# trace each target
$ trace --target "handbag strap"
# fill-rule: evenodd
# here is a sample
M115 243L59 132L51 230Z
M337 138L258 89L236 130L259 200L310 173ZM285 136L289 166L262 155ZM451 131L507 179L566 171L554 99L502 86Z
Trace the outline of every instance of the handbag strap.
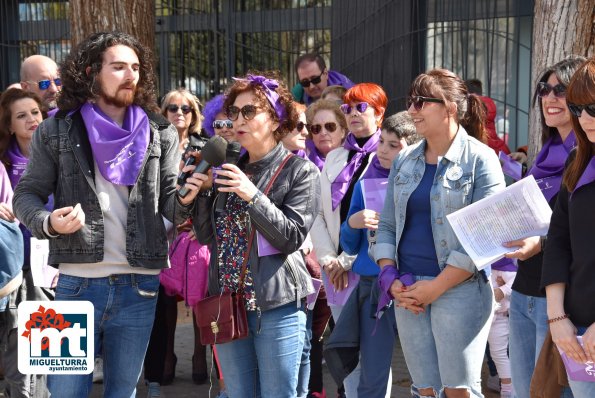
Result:
M248 241L247 249L244 255L242 267L240 273L239 287L238 291L242 291L243 292L245 277L247 273L247 264L251 249L256 229L252 228ZM266 196L269 192L273 184L288 161L294 155L290 151L286 156L275 172L271 179L268 183L263 193Z

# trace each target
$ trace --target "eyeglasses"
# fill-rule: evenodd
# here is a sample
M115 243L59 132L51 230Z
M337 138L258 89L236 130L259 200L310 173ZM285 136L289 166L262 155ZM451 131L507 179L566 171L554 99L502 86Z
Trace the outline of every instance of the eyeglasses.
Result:
M300 85L305 88L309 87L311 83L312 84L316 84L315 85L320 83L322 79L322 77L325 72L325 70L323 70L320 75L317 76L312 78L308 79L307 78L299 81Z
M37 83L39 89L42 90L46 90L50 87L52 82L57 86L55 87L61 87L62 83L60 78L56 78L54 79L48 79L42 80L35 82L36 81L31 81L29 82L36 83Z
M553 91L555 98L564 98L566 94L566 88L564 85L560 84L553 86L545 82L539 82L537 86L536 91L537 95L542 98L547 96Z
M226 115L231 121L236 121L241 113L244 119L248 121L254 119L259 109L254 105L249 105L242 106L242 108L232 105L227 108Z
M216 129L228 128L229 129L233 128L233 124L231 120L216 120L214 121L213 122L212 127Z
M364 113L370 105L366 102L360 102L355 105L355 107L353 107L348 104L342 104L340 107L341 111L346 115L352 114L351 113L354 108L360 113Z
M425 102L444 103L444 100L436 98L427 97L419 96L412 96L407 98L406 104L406 108L408 109L413 105L415 110L418 111L422 110Z
M337 128L337 124L333 122L328 122L323 125L317 124L316 124L309 126L309 130L312 134L317 135L322 131L323 126L327 131L331 133L335 131Z
M580 118L582 114L583 110L585 110L590 117L595 117L595 103L593 104L583 105L579 105L568 103L567 104L567 105L571 113L575 116Z
M296 125L296 130L301 133L304 128L308 129L308 126L304 123L301 121L299 121Z
M183 105L179 106L175 104L169 104L166 108L169 112L173 113L177 113L180 108L183 114L187 114L191 112L192 110L192 108L191 107L187 105Z

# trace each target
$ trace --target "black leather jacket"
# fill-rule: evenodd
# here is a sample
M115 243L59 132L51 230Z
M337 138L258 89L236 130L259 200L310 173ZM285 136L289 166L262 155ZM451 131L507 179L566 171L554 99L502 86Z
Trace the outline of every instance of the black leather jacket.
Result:
M14 191L13 207L18 219L39 239L47 239L43 226L44 220L49 213L44 206L50 194L54 195L55 209L80 203L86 217L85 226L75 233L51 238L49 260L51 264L68 263L93 263L103 261L104 241L110 237L104 236L103 215L95 188L93 155L84 123L79 110L70 115L61 110L56 115L42 122L33 136L29 166ZM159 114L148 113L151 136L140 173L134 186L129 188L128 209L126 231L126 256L130 266L157 269L168 267L168 241L162 215L177 224L183 222L190 213L190 207L181 205L178 200L175 186L179 160L177 130Z
M266 198L264 195L249 208L250 226L254 228L282 253L259 257L255 238L249 258L249 266L252 274L257 304L263 312L294 301L299 305L302 298L315 292L300 249L305 240L319 210L320 194L319 172L316 166L308 160L293 156L288 161L274 183ZM214 221L215 214L213 210L214 196L202 196L197 199L193 218L194 226L198 239L202 244L211 244L211 256L209 270L209 294L214 295L220 292L217 258L217 243L221 246L230 243L226 242L215 242ZM246 174L250 175L257 188L262 192L289 151L279 144L260 161L247 164L247 154L241 159L238 165Z

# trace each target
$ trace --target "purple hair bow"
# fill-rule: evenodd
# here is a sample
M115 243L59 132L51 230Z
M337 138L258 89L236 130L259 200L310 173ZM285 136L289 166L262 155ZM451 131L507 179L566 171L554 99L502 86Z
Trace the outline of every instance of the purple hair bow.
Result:
M285 108L281 102L279 94L275 91L279 86L278 80L266 78L265 76L248 74L245 78L239 78L233 77L234 80L239 81L246 81L253 85L260 85L263 89L265 95L268 101L274 109L278 117L281 122L286 119L286 113Z

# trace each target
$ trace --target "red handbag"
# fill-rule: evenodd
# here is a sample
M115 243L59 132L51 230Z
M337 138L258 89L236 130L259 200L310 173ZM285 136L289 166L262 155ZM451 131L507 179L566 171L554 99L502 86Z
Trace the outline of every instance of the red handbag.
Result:
M200 332L201 345L207 345L220 344L247 337L248 333L247 315L244 294L244 280L247 273L247 264L253 241L255 231L253 228L249 237L247 249L244 255L242 267L240 273L239 287L237 292L224 291L218 295L209 297L198 302L193 309L195 316L197 326ZM291 152L285 158L267 185L263 195L267 195L273 183L291 156Z

